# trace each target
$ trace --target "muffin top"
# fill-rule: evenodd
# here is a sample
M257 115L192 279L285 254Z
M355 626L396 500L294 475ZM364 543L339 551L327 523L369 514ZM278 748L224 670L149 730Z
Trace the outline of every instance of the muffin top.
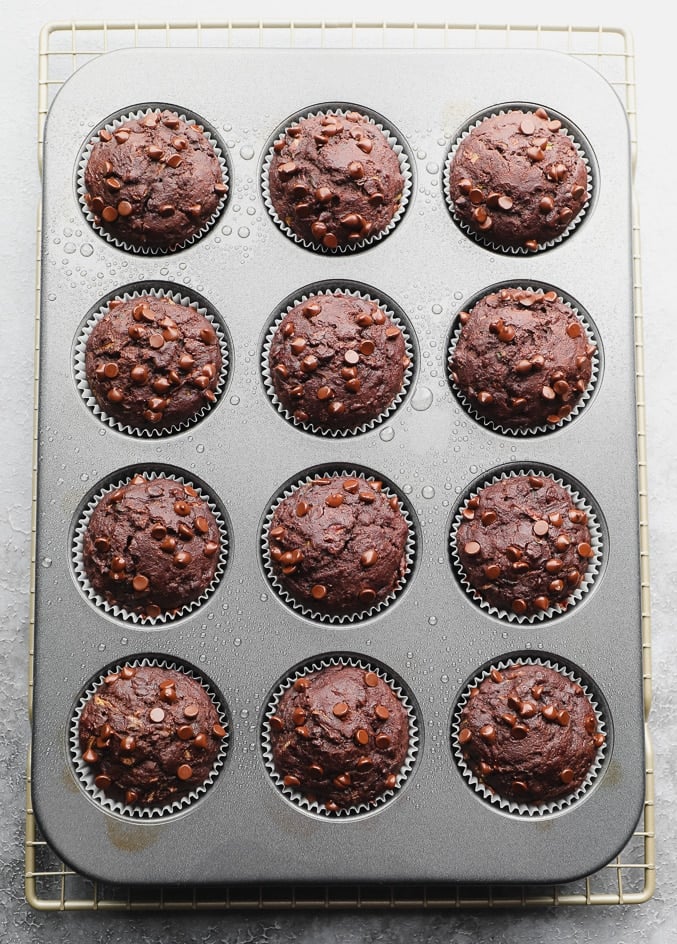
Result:
M589 199L587 167L576 146L563 130L559 119L551 120L543 107L532 111L517 109L485 118L461 140L451 160L449 180L449 197L457 216L474 233L490 243L503 247L514 247L532 251L563 234L580 213Z
M466 504L454 538L458 556L468 584L481 600L502 611L522 615L531 615L555 607L564 611L587 571L590 558L594 556L586 511L575 505L568 490L551 477L523 474L506 477L484 487Z
M397 155L381 130L365 116L350 110L345 114L329 112L301 119L289 127L276 142L269 172L269 191L272 204L277 215L299 238L331 250L356 244L383 232L399 209L404 187L404 180Z
M113 131L103 128L93 140L84 175L85 201L98 226L117 241L135 248L172 250L198 234L214 215L227 190L218 156L201 126L185 120L170 110L158 110L139 118L130 118Z
M583 783L606 736L598 729L598 721L590 701L581 686L559 671L539 664L518 663L505 668L491 668L489 674L473 689L460 714L460 725L457 739L465 760L476 779L498 795L519 803L540 804L573 794Z
M122 424L137 429L168 429L194 418L214 401L222 367L222 358L218 338L210 321L194 307L177 303L169 298L145 294L132 299L111 301L107 312L96 324L87 340L85 352L85 370L89 387L101 409Z
M409 748L409 724L407 710L389 684L373 671L346 664L328 666L299 677L282 695L270 720L270 740L275 771L285 787L299 792L310 802L317 802L331 812L374 802L386 791L396 787Z
M164 613L172 613L197 600L212 584L219 559L220 539L219 527L208 504L193 487L173 479L135 475L128 483L104 495L94 509L84 532L82 553L85 572L93 590L109 604L154 619Z
M401 330L376 302L340 293L312 296L287 313L275 331L269 353L270 376L279 402L299 423L308 423L323 430L350 430L376 419L389 407L402 389L405 371L410 362Z
M597 348L588 340L582 323L572 308L560 299L554 291L536 292L513 288L504 288L481 298L471 310L460 314L461 330L449 362L451 378L473 409L481 416L507 428L532 428L557 423L570 414L585 392L592 376L592 358Z
M183 671L152 665L133 666L127 665L107 676L85 703L79 721L79 741L82 757L95 776L95 785L106 795L127 805L162 806L181 798L203 784L210 774L226 733L212 699L201 684Z
M382 483L359 476L332 475L303 484L279 502L274 511L268 532L269 555L276 580L294 601L320 614L357 615L381 603L399 588L407 569L406 553L408 526L396 497L381 492Z

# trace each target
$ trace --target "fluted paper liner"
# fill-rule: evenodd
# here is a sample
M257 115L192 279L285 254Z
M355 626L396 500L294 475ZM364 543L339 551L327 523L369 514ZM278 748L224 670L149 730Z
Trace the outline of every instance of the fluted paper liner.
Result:
M77 777L87 794L101 806L104 810L137 820L157 820L185 809L201 798L215 781L224 763L228 751L229 731L228 719L215 694L203 678L189 667L160 658L144 657L122 661L91 682L78 701L70 725L69 745L71 757ZM96 774L83 758L79 738L80 717L88 701L104 683L105 677L126 667L138 668L142 666L156 666L163 669L178 671L198 682L208 694L218 714L220 722L226 732L209 776L202 784L168 804L158 805L127 804L108 795L95 785Z
M109 243L129 252L147 255L166 255L181 251L202 238L213 226L220 216L229 198L231 189L225 149L220 144L213 133L205 124L203 119L189 111L158 103L154 105L147 105L140 109L122 112L100 127L92 131L79 158L77 176L77 190L78 200L84 216L95 231ZM84 180L85 170L94 144L101 130L107 130L112 133L122 125L131 120L138 120L159 110L170 110L186 123L196 123L202 128L202 132L212 146L217 157L221 168L223 182L229 189L221 196L214 212L199 230L172 248L141 246L121 240L107 229L98 224L85 199L87 191Z
M280 229L296 243L307 249L329 255L338 255L360 251L383 239L393 230L403 216L412 191L412 171L408 155L399 138L384 123L385 119L368 109L343 104L326 109L302 111L293 116L272 142L264 159L261 178L262 195L267 209L271 217ZM397 209L386 227L379 232L348 245L330 249L320 243L307 240L295 233L278 215L271 200L268 180L271 164L274 157L273 144L286 134L287 128L303 119L319 117L330 114L343 116L352 111L357 112L381 131L398 158L401 172L404 181L400 201Z
M261 357L261 368L266 392L279 413L288 421L298 428L316 434L334 437L343 437L360 434L373 429L396 411L408 392L414 372L414 353L409 326L382 301L366 292L341 287L320 289L314 292L302 294L277 315L266 334ZM345 295L361 299L378 305L396 327L401 330L405 345L405 351L410 363L404 371L402 386L399 392L382 412L371 420L346 429L331 429L308 422L300 422L294 416L280 401L275 391L269 364L270 348L277 330L285 317L291 310L307 301L311 297L322 295Z
M277 686L264 715L261 738L263 755L267 771L278 790L295 805L304 810L331 819L345 819L380 808L396 796L411 772L417 757L419 744L419 727L414 708L406 692L385 670L358 657L336 655L326 658L319 658L303 666ZM277 774L272 753L270 719L276 712L278 703L283 695L298 679L331 666L350 666L373 672L381 679L387 683L407 711L409 726L409 741L407 755L398 775L395 787L389 788L371 800L360 805L329 810L317 800L310 800L299 791L285 785L282 777Z
M185 616L204 604L215 590L224 573L228 554L228 531L223 515L213 499L191 480L181 475L166 471L155 472L142 468L136 472L118 480L98 490L90 499L80 515L73 535L72 554L72 564L79 586L87 598L95 605L113 616L139 624L143 627L156 628ZM158 617L151 617L128 610L124 607L110 603L97 593L91 585L84 566L83 551L84 535L95 508L105 495L129 484L136 474L140 474L149 481L158 478L170 479L193 488L201 499L207 504L217 523L220 541L219 554L214 575L210 584L197 600L186 604L176 611L163 612Z
M219 400L227 381L229 364L229 352L226 337L221 323L210 311L188 295L162 288L155 287L149 282L147 289L122 292L111 298L88 318L78 338L75 353L74 370L76 384L87 406L100 421L119 431L141 437L157 437L169 435L182 431L194 425L206 416ZM148 295L158 298L168 298L177 304L192 308L205 317L215 331L221 354L222 364L214 394L214 402L205 401L203 406L192 416L177 424L166 425L161 423L152 427L140 427L125 423L108 414L101 406L92 392L87 378L85 365L86 347L92 332L96 326L109 312L111 301L128 301Z
M592 504L574 490L572 486L559 475L549 472L529 468L522 470L504 472L488 479L470 493L456 511L450 535L450 548L453 564L463 587L473 601L490 614L514 623L533 623L546 620L571 610L585 595L591 588L600 568L604 550L603 545L601 528ZM569 494L574 505L587 513L587 528L590 534L590 544L594 555L588 559L588 567L579 584L566 599L566 608L562 609L556 605L551 606L545 610L530 614L519 615L511 611L501 609L488 602L470 585L458 554L456 538L457 530L463 519L462 513L471 499L475 497L485 488L499 481L516 476L534 476L552 480L565 489Z
M451 728L452 751L463 777L481 798L502 811L523 816L535 817L555 813L569 808L586 793L598 776L603 764L608 748L606 737L608 733L604 717L601 710L589 688L573 671L554 661L526 656L517 658L501 660L493 664L475 677L465 688L457 703L453 716ZM581 687L595 714L597 721L597 731L605 735L605 741L599 748L584 780L579 787L570 794L539 804L531 804L521 803L500 795L477 779L465 760L458 738L461 720L461 713L469 698L471 689L475 688L490 675L491 667L501 671L518 664L539 665L555 670Z
M336 614L315 611L295 598L283 585L279 580L269 552L269 530L275 510L283 500L289 497L302 486L320 479L339 477L348 477L364 479L368 481L383 481L375 475L359 470L335 470L321 470L307 475L285 489L274 499L266 515L261 535L261 552L264 569L269 582L280 598L295 611L310 619L324 623L339 624L351 623L373 617L396 599L403 591L412 570L416 549L415 529L408 509L399 494L395 492L384 482L380 494L397 498L401 513L408 527L408 535L405 547L405 571L395 589L381 601L354 613L344 613Z

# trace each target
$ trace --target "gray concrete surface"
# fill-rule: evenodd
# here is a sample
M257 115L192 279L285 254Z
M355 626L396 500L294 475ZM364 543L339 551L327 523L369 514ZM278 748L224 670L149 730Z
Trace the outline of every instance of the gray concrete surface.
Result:
M36 913L25 904L23 870L25 763L29 734L26 703L29 586L35 226L39 187L35 142L38 32L44 21L164 17L170 21L196 15L206 19L353 17L397 20L450 18L459 11L420 1L414 10L403 3L364 3L359 12L349 4L339 11L328 4L290 2L285 5L196 1L188 12L178 0L155 4L119 0L112 8L80 0L36 0L28 7L17 0L4 0L5 28L0 34L1 121L5 139L0 257L5 300L0 315L2 407L0 411L0 439L5 457L0 483L0 836L0 940L5 944L101 942L111 944L121 941L256 944L284 942L463 942L598 942L602 944L666 944L677 939L676 895L677 834L673 787L676 779L677 717L674 680L677 670L672 616L677 602L677 566L674 505L677 480L677 451L672 407L677 398L677 386L671 360L677 345L677 321L671 308L674 252L667 224L677 208L669 180L676 135L664 116L670 94L663 87L671 75L670 35L649 5L633 8L605 2L594 6L572 1L563 12L543 9L542 3L521 3L511 22L598 23L630 29L635 39L640 143L637 184L641 210L648 424L654 695L651 723L656 749L657 787L657 893L646 905L625 907L538 909L526 912L292 913L166 914ZM509 15L504 3L486 2L481 5L482 23L504 22Z

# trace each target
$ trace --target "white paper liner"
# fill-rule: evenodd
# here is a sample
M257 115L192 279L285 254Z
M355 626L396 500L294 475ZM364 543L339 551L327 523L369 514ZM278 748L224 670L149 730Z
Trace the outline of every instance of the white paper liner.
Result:
M166 105L157 104L148 106L134 111L121 113L104 125L92 132L80 156L77 174L77 196L84 216L95 231L110 243L128 252L150 255L164 255L181 251L203 237L213 226L221 214L230 195L230 184L228 166L225 153L215 136L206 126L203 119L183 109L178 110ZM221 195L213 214L195 233L171 248L143 246L125 242L96 222L95 217L85 201L87 190L84 180L85 171L93 146L97 142L100 131L105 129L112 133L122 125L131 120L139 120L148 115L163 110L171 111L188 124L194 123L200 125L202 132L212 146L217 157L221 168L223 182L228 188L227 192Z
M116 295L90 316L79 335L75 351L74 369L76 384L87 406L100 421L121 432L142 437L157 437L174 434L195 425L217 404L228 378L229 354L227 340L220 322L210 311L188 296L162 288L155 287L149 284L147 288L130 292L125 291ZM100 405L90 388L85 369L86 346L94 328L110 312L110 302L115 301L125 302L148 295L169 299L177 304L193 308L209 321L215 332L221 353L222 365L214 392L214 402L205 401L203 406L192 416L177 424L167 425L159 424L150 428L126 424L107 413Z
M283 500L287 498L304 485L320 479L339 477L359 478L368 481L383 481L372 474L357 470L337 470L321 470L307 475L288 487L275 498L265 518L261 535L261 552L264 570L270 584L281 599L295 611L312 620L324 623L339 624L351 623L370 618L386 607L402 593L411 574L416 551L415 530L409 511L400 495L391 490L384 481L381 494L387 497L397 497L400 510L408 528L408 534L405 550L405 562L406 568L396 588L383 600L354 613L335 614L315 611L292 596L278 579L269 551L269 531L275 510Z
M489 109L473 119L463 130L453 143L445 160L443 174L443 190L446 204L454 221L465 234L481 245L494 251L516 255L531 255L560 244L583 220L593 198L594 181L590 158L579 139L569 132L565 126L566 120L551 109L545 108L550 118L562 120L560 132L566 135L575 147L587 170L587 199L581 208L564 231L552 239L539 244L535 251L522 246L510 246L494 242L488 237L477 231L458 215L450 195L450 177L451 165L458 147L471 131L478 127L486 119L517 110L533 113L538 106L527 104L514 103L498 109Z
M177 813L199 800L214 782L225 761L228 749L230 727L228 719L215 694L205 682L202 677L186 666L163 659L144 657L123 661L92 681L78 701L70 726L69 740L71 757L77 777L89 796L108 811L137 820L156 820ZM127 804L108 795L95 785L96 772L83 760L79 739L79 724L81 715L88 701L104 683L105 677L127 667L137 668L142 666L153 666L180 672L200 683L211 699L226 733L222 739L220 749L207 779L199 786L168 804L160 806Z
M290 119L271 145L264 159L261 178L262 195L269 214L280 229L295 242L307 249L329 255L339 255L359 251L381 240L393 230L405 212L412 190L412 171L407 153L400 141L389 128L382 124L379 116L367 109L347 106L338 106L323 110L311 110L298 113ZM397 209L386 227L380 231L354 243L330 249L320 243L306 240L293 231L278 215L271 200L268 180L271 163L275 155L273 144L285 136L287 128L303 119L313 118L328 114L344 116L352 111L357 112L381 131L397 156L400 164L400 171L404 180L401 198Z
M180 475L164 471L157 472L143 469L113 482L95 493L81 513L73 535L72 556L72 563L77 582L87 598L110 615L139 624L143 627L156 627L180 619L205 603L215 590L224 572L228 554L228 532L224 518L214 500L191 480ZM96 592L89 582L84 565L83 552L84 535L95 508L105 495L129 484L136 473L149 480L159 478L170 479L180 484L190 486L208 506L214 517L219 529L220 545L214 576L210 584L197 600L186 604L178 610L165 612L156 617L150 617L130 611L116 604L111 604Z
M586 313L558 294L557 301L566 305L579 320L583 328L587 341L596 347L595 353L591 356L591 376L586 389L572 407L571 412L557 422L536 426L503 426L496 420L480 412L476 406L452 379L449 366L462 331L462 326L459 319L451 336L447 352L447 375L454 394L469 415L479 422L498 433L518 437L534 436L560 429L578 415L592 395L598 380L600 363L599 342L592 328ZM546 289L510 285L503 287L540 294L545 293ZM470 311L482 298L475 298L472 306L466 310ZM497 288L486 294L493 294L501 289Z
M414 765L418 753L419 741L419 727L414 708L407 694L399 684L381 668L360 658L347 656L332 656L315 660L302 667L277 686L264 716L261 736L263 756L267 771L278 790L290 801L304 810L330 819L344 819L380 808L394 797L408 777ZM297 679L331 666L350 666L373 672L381 679L387 683L407 711L409 727L409 744L406 758L398 774L395 787L387 789L372 800L359 805L331 810L326 809L323 803L309 800L299 791L284 785L283 780L276 772L272 753L270 719L276 712L278 703L283 695Z
M576 603L582 599L591 587L600 569L604 549L601 528L596 514L590 502L573 489L569 483L556 474L527 468L516 471L506 471L485 481L468 495L455 514L450 536L450 547L452 560L462 586L474 602L491 615L510 622L522 624L540 622L570 611ZM462 512L470 500L478 495L486 487L504 479L519 476L534 476L552 480L565 489L569 494L574 505L587 513L587 525L590 535L590 544L594 555L588 559L588 567L579 584L566 599L566 608L562 609L555 604L544 611L539 610L535 613L519 615L511 611L501 609L488 602L469 583L458 553L456 538L458 528L463 520Z
M382 301L365 292L341 287L319 289L311 293L302 295L287 306L285 310L279 312L266 334L261 357L262 374L266 391L271 401L283 417L295 426L311 433L334 437L344 437L364 433L374 428L395 412L407 394L413 377L414 352L412 344L409 326ZM373 419L350 428L342 429L334 429L322 427L309 422L301 422L281 403L276 394L269 366L270 347L276 332L284 318L291 310L307 301L310 297L321 295L346 295L376 304L401 331L405 346L405 352L410 362L404 373L402 387L386 409Z
M554 661L528 656L498 661L478 675L467 686L457 703L452 720L451 731L452 751L463 777L481 798L503 811L522 816L537 817L555 813L569 808L586 793L596 779L602 767L607 750L607 742L608 734L604 717L589 688L569 669ZM586 777L579 787L569 794L544 803L536 804L521 803L500 795L477 779L466 763L458 737L461 719L461 713L469 698L470 690L476 687L490 675L491 668L505 670L517 664L539 665L555 670L580 686L588 699L597 719L597 731L605 735L605 741L598 749Z

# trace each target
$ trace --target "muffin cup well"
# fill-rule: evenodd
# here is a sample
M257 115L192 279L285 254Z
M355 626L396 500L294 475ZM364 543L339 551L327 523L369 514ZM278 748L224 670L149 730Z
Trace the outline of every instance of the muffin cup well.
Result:
M70 725L69 748L77 779L88 795L106 811L137 820L157 820L184 810L201 798L215 781L224 763L228 750L230 724L227 715L216 694L208 683L190 667L158 657L146 656L121 662L91 681L77 702ZM208 777L201 785L171 803L162 805L130 805L109 796L96 785L94 772L83 758L79 738L79 724L81 715L88 701L105 683L105 678L127 667L136 668L142 666L151 666L181 672L200 683L209 696L218 714L220 723L226 733L221 741L221 746Z
M71 552L73 570L79 586L88 600L109 615L150 628L160 628L169 623L186 616L205 603L214 592L224 573L228 555L228 530L224 515L212 496L208 494L191 479L170 471L157 471L145 469L139 469L134 473L112 481L92 494L78 515L78 519L73 532ZM170 479L193 488L201 499L206 502L216 521L219 530L220 542L219 555L212 581L198 599L181 607L178 611L165 612L156 617L151 617L131 611L116 604L110 604L94 590L90 583L84 566L83 549L84 535L94 510L105 495L130 483L136 473L149 480L160 478Z
M397 795L414 767L419 747L419 727L413 703L403 686L384 669L358 656L346 655L333 655L326 657L320 657L308 662L278 684L273 693L264 714L261 736L263 758L270 778L282 795L302 810L330 819L346 819L381 808ZM409 743L406 759L397 776L396 785L386 790L371 801L354 806L330 810L316 800L310 800L297 790L284 784L282 777L277 774L272 752L270 719L276 712L277 706L282 696L300 678L331 666L352 666L374 673L388 684L407 712L409 728Z
M261 555L264 571L269 583L281 600L296 612L311 620L327 624L351 624L357 621L371 618L386 608L403 592L413 569L416 552L416 533L411 511L401 496L381 478L369 471L357 469L351 470L325 467L309 473L281 490L270 504L269 509L266 513L261 531ZM310 483L319 478L331 478L333 477L353 477L382 482L381 494L397 500L400 511L408 527L408 535L405 548L406 569L397 587L384 600L353 613L333 614L314 610L297 600L289 593L278 579L269 550L270 541L269 532L275 510L283 500L289 497L302 486Z
M331 283L331 286L325 285L314 291L307 289L279 311L266 332L261 357L261 370L266 393L280 414L297 428L314 434L335 437L345 437L366 432L374 428L395 412L407 395L413 375L415 359L411 328L400 313L396 313L389 305L368 292ZM401 389L385 410L372 420L347 429L330 429L308 422L300 422L294 416L278 399L272 380L269 362L270 347L277 329L288 312L307 301L311 295L346 295L377 304L394 324L401 330L409 363L405 370Z
M309 250L330 255L338 255L356 252L367 248L380 241L392 231L403 216L411 195L413 177L412 162L400 134L394 132L385 118L370 109L345 103L338 103L300 111L295 114L276 131L265 153L261 174L261 186L264 203L272 219L281 230L297 244ZM285 135L287 128L302 119L320 117L330 114L343 116L352 111L357 112L378 128L383 134L398 158L404 183L398 208L387 226L379 232L352 244L331 249L318 242L309 241L297 235L278 215L272 203L269 186L269 172L275 153L273 149L275 142Z
M128 252L146 255L162 255L171 254L183 250L203 237L215 224L227 203L230 193L230 173L225 148L218 139L215 131L209 127L201 117L185 109L159 103L145 105L132 111L122 111L107 119L105 123L93 129L78 159L76 188L79 203L84 216L95 231L109 243ZM139 120L159 110L168 110L174 112L183 122L198 124L213 148L220 165L223 183L228 189L221 197L213 214L202 226L199 230L172 248L141 246L125 242L98 224L86 202L85 171L96 137L104 129L112 134L122 125L131 120Z
M522 427L505 425L479 412L475 405L454 382L450 374L449 366L462 331L460 321L456 319L452 329L447 347L447 376L452 390L459 402L471 417L494 431L503 435L519 437L535 436L561 429L578 415L591 398L597 384L600 373L600 343L596 332L592 326L590 316L578 305L558 292L557 300L568 306L582 324L587 341L597 349L591 358L591 377L586 389L568 414L555 423L544 425ZM506 287L534 293L557 291L543 286L534 287L530 285L503 283L498 287L494 287L473 298L465 310L472 311L473 306L487 295Z
M581 209L564 231L554 238L538 244L536 253L558 245L581 224L594 199L596 187L596 175L591 149L584 136L568 119L551 108L522 102L511 102L498 107L487 109L474 115L457 134L445 159L443 171L443 190L445 201L453 220L466 235L484 247L497 252L518 255L533 255L535 251L522 246L509 246L495 242L470 227L465 221L460 218L451 199L449 188L451 167L457 149L466 136L485 120L515 110L534 111L539 107L544 107L550 118L562 121L561 130L575 147L587 170L587 198Z
M522 656L518 658L508 658L497 661L479 673L467 684L458 700L453 713L451 728L451 745L454 758L464 779L478 796L501 811L522 816L536 817L554 813L568 809L586 793L597 779L608 751L608 731L604 715L593 692L573 671L554 660ZM460 731L461 713L470 696L470 691L480 685L483 680L489 676L492 669L504 670L518 664L539 665L555 670L580 686L588 699L596 716L598 732L606 735L603 744L597 748L596 755L582 784L569 795L539 804L519 803L512 799L500 795L477 779L464 758L458 736Z
M154 283L150 283L144 288L126 289L109 298L88 317L78 336L75 350L74 371L76 384L87 406L100 421L121 432L141 437L157 437L174 434L193 426L207 415L218 402L227 381L229 365L229 347L223 325L213 312L201 304L189 294L182 294ZM208 402L191 417L178 424L168 425L160 425L151 428L134 426L123 422L108 414L100 405L90 388L85 367L86 347L90 336L95 327L108 313L112 301L127 301L144 296L148 295L158 298L167 298L178 304L193 308L209 321L215 332L221 353L222 365L214 395L214 402Z
M475 603L491 615L512 623L524 624L541 622L570 611L576 604L582 600L591 588L600 570L604 551L601 525L590 501L575 490L560 474L529 468L505 471L484 481L472 490L458 506L454 515L450 536L450 553L455 572L461 585ZM505 479L522 475L540 477L553 480L567 491L574 505L586 512L592 555L588 560L588 567L579 584L566 599L566 610L553 606L535 613L522 615L496 607L481 596L469 583L458 553L456 536L458 528L463 520L463 511L468 507L468 502L479 494L483 488Z

